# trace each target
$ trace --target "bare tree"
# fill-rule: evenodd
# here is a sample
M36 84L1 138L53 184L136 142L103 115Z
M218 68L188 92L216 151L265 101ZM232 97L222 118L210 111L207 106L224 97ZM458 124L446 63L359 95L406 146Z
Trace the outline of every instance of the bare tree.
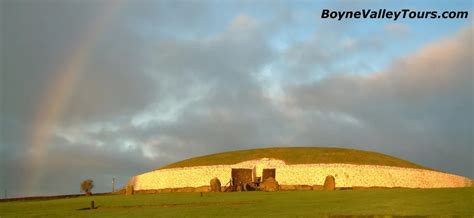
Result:
M92 179L87 179L82 182L80 187L81 191L82 192L83 192L88 196L92 195L91 191L94 186L93 181Z

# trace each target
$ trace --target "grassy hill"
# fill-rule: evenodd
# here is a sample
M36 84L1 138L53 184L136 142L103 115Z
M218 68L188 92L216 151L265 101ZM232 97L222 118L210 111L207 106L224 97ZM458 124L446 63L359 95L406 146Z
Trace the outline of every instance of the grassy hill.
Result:
M415 168L427 169L428 168L395 157L375 152L341 148L315 147L280 147L276 148L268 148L234 151L214 154L192 158L167 165L159 169L186 167L197 166L220 165L234 164L249 160L265 158L271 158L280 159L286 162L286 164L306 164L329 163L344 163L349 164L372 165L394 166L398 167Z

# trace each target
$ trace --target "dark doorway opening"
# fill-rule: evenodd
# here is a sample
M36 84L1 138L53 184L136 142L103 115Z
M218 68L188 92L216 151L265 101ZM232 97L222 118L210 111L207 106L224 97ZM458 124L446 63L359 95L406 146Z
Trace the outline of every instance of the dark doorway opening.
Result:
M262 178L263 182L267 179L271 177L275 179L276 179L276 169L263 169L263 171Z
M232 169L232 179L233 185L237 185L249 183L252 183L252 169L244 169L238 168L236 169Z

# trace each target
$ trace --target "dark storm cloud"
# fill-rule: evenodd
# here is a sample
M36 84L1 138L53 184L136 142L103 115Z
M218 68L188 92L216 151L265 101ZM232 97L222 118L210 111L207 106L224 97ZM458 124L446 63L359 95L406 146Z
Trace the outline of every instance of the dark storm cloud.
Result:
M272 57L272 52L265 41L265 35L259 23L250 17L242 15L235 18L228 26L224 32L213 37L196 40L169 41L165 40L157 46L156 64L154 77L158 78L160 85L168 90L169 94L164 98L190 98L194 96L201 96L199 100L188 104L181 112L176 122L166 123L152 123L145 127L143 139L151 140L155 138L159 141L160 137L171 138L175 141L183 143L187 151L182 153L179 157L187 157L196 153L203 154L207 152L235 149L258 143L263 143L260 128L258 124L259 120L273 120L274 114L271 102L265 95L256 78L260 68L270 61ZM203 92L195 92L193 87L201 86L208 87ZM154 144L155 149L160 150L163 144Z
M62 3L57 1L34 2L26 1L2 1L2 37L4 49L2 53L2 96L4 107L3 115L8 119L7 123L15 128L5 128L5 135L14 137L18 139L25 138L31 130L31 125L39 108L46 100L46 92L53 84L56 78L65 72L59 71L64 63L68 62L74 49L81 46L83 32L89 30L90 25L95 22L105 5L101 2L90 4L83 2ZM99 43L99 52L90 55L84 70L79 72L79 80L75 83L69 105L63 117L64 121L75 120L76 122L121 116L128 112L144 106L148 101L149 94L153 94L154 84L149 83L141 69L137 67L141 64L141 53L136 52L145 47L135 43L134 48L126 46L140 40L123 30L114 33L118 36L103 43ZM17 144L26 144L20 140ZM19 132L24 135L18 138ZM22 131L15 131L16 127Z
M204 153L205 147L210 144L217 147L221 143L237 146L244 143L238 140L239 136L251 134L251 126L236 118L235 107L242 103L250 111L249 105L243 102L249 96L253 99L248 102L258 106L262 91L253 77L271 55L258 22L244 15L236 17L231 23L226 23L220 33L191 40L186 39L193 28L198 28L212 18L204 4L194 5L204 9L198 12L183 2L171 3L176 6L174 11L169 11L166 3L161 2L143 5L139 2L122 11L123 17L113 21L104 29L84 65L60 120L56 125L52 142L47 147L47 159L38 168L47 169L41 180L42 185L58 179L53 176L65 170L56 167L65 165L59 161L66 157L94 152L94 156L88 157L90 167L97 165L90 173L96 175L109 170L101 162L138 158L125 155L129 152L150 158L156 150L160 159L152 162L155 167L188 155L189 148L196 144L201 146L195 149L199 153ZM31 170L25 162L31 158L28 152L29 145L26 139L32 130L32 121L38 108L43 102L44 94L58 73L58 69L81 40L82 32L88 30L90 24L94 22L107 2L88 4L68 4L55 1L36 2L2 2L5 21L2 27L2 41L8 42L2 55L2 86L2 102L7 106L2 113L6 118L2 120L2 129L7 137L2 139L2 153L13 154L5 160L3 172L9 174L2 179L2 184L17 189L28 176ZM197 94L191 88L200 86L209 87L213 96L206 96L204 102L191 106L204 112L221 103L221 108L208 110L206 117L185 109L189 120L178 124L169 124L164 133L131 126L130 120L133 115L145 111L154 105L160 105L163 100L184 98ZM224 125L215 119L208 121L216 110L233 117ZM203 131L209 124L209 134L215 130L220 130L221 137L211 138L198 133L199 129ZM86 172L78 161L67 164L72 171ZM90 132L90 127L109 125L114 127ZM226 140L226 129L237 135ZM119 157L114 160L109 157L110 150ZM184 38L169 38L176 32ZM43 193L53 190L51 185L46 187ZM206 19L200 19L204 15L195 13L208 13ZM197 19L184 15L196 14ZM66 180L78 179L71 175ZM102 146L103 150L90 148ZM191 127L182 130L182 125ZM149 8L164 12L157 13ZM127 146L128 141L134 146ZM154 28L160 31L149 31Z
M205 23L211 19L202 15L211 14L207 3L180 1L122 1L119 10L108 25L96 31L98 40L93 42L95 46L90 51L73 89L72 95L63 116L63 120L73 122L103 119L107 120L117 116L123 116L144 108L158 96L158 85L146 75L146 71L153 57L151 49L156 46L157 39L177 32L185 36L195 29L201 29ZM101 14L112 4L120 4L120 1L101 1L93 2L45 0L40 2L28 1L2 1L2 36L4 51L2 55L4 79L2 84L6 101L5 113L10 117L15 116L15 119L21 119L25 122L32 120L37 106L42 103L45 92L58 75L65 72L57 72L76 49L81 46L86 32L91 30L91 26L101 18ZM166 29L171 29L166 33L159 32Z
M79 185L81 181L90 178L94 179L95 185L94 192L104 192L112 190L111 182L113 177L117 179L116 188L120 188L125 185L130 177L147 169L151 169L155 168L157 163L163 164L167 162L161 161L151 162L143 158L141 151L137 149L123 152L112 147L99 147L87 144L72 144L56 141L54 145L49 147L48 152L48 158L42 162L38 169L41 175L35 188L32 193L24 193L23 189L29 178L26 175L31 172L31 168L25 167L25 161L28 161L28 156L23 156L7 157L5 163L2 167L8 174L8 196L37 195L62 194L79 193Z
M59 71L78 47L82 46L84 35L97 20L112 1L85 2L43 1L39 2L29 1L1 1L1 38L2 42L1 63L2 135L1 143L2 161L2 174L1 179L2 187L15 185L14 189L19 193L17 185L30 177L28 172L35 169L26 168L25 163L31 158L28 152L29 146L28 137L33 130L33 123L37 111L45 101L46 91L53 85L54 79L64 72ZM147 76L145 71L150 51L146 49L153 46L153 41L143 39L149 36L145 32L148 24L132 18L140 15L153 2L143 5L127 2L129 8L119 11L125 18L117 17L103 29L96 30L98 34L94 49L90 51L83 65L69 99L58 125L68 127L103 121L127 119L132 114L143 109L154 100L158 93L159 84ZM97 164L93 159L108 161L108 153L102 150L85 150L78 153L75 146L63 147L64 145L55 141L52 147L48 147L48 161L44 163L44 169L54 169L57 163L51 161L61 157L60 152L65 156L74 157L74 153L87 157L88 152L97 152L95 157L83 158ZM163 19L153 21L152 26L178 20L168 11ZM97 176L106 169L99 164L96 168L88 169ZM45 189L42 193L52 193L51 191L67 192L68 189L55 190L53 185ZM72 171L87 171L76 164L68 163ZM53 184L59 178L44 176L43 182ZM143 24L143 32L133 28L138 23ZM61 174L56 170L49 170L45 175ZM191 14L191 8L177 10ZM198 19L181 19L181 23ZM75 177L71 174L67 179L68 183ZM107 144L109 150L115 149L113 145ZM153 4L153 8L157 9L161 6ZM129 155L129 159L137 159ZM122 162L128 162L122 158Z

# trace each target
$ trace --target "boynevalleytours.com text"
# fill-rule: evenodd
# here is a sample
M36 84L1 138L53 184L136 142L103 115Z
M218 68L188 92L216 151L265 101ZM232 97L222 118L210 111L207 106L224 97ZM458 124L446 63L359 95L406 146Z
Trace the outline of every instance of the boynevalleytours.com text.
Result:
M336 19L340 21L344 19L392 19L395 21L399 19L468 19L468 11L445 11L441 12L437 11L420 11L408 9L394 10L381 9L375 10L370 9L354 10L349 10L341 11L337 10L323 9L321 13L321 18L326 19Z

